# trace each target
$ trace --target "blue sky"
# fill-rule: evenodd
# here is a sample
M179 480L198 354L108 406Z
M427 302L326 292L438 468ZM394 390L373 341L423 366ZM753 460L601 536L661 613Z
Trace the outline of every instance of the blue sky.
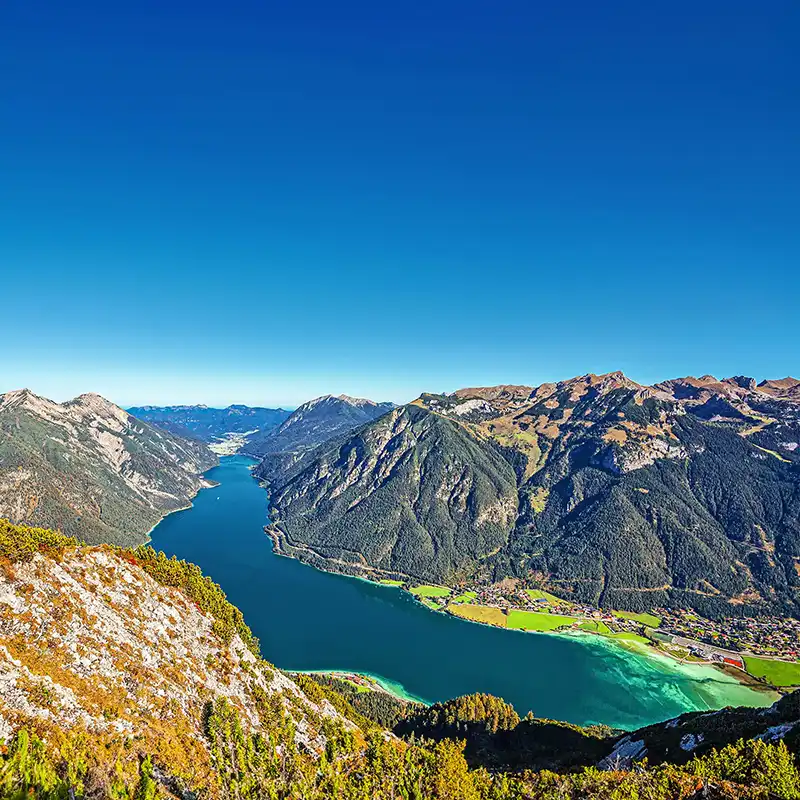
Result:
M356 2L71 2L10 0L0 5L0 253L5 322L0 344L0 391L26 386L58 400L95 390L122 404L188 402L294 405L320 393L341 392L398 401L466 385L539 382L620 369L643 383L683 374L778 376L799 372L798 302L800 298L800 5L795 0L672 2L442 2L399 4Z

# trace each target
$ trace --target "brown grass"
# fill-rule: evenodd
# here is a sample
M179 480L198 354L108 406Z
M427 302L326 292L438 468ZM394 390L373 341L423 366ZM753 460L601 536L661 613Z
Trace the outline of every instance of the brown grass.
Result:
M449 612L457 616L474 621L501 627L507 627L507 617L504 611L498 608L492 607L468 604L459 604L455 605L451 604L446 608Z

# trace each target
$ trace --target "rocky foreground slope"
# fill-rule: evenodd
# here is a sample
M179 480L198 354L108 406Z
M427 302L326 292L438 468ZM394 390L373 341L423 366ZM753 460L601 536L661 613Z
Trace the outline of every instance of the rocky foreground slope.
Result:
M438 582L487 582L510 576L547 585L560 594L598 605L639 610L660 606L694 607L708 617L766 612L800 613L800 382L791 378L757 384L750 378L685 378L642 387L619 372L601 376L589 375L539 387L503 386L460 390L450 395L426 395L292 462L261 473L271 484L274 537L285 551L326 568Z
M800 715L795 695L766 710L743 709L688 716L630 734L527 718L521 722L512 708L499 699L477 694L427 708L401 708L394 733L359 711L327 681L300 675L291 678L261 659L257 641L219 588L192 565L167 558L149 548L80 547L63 534L0 523L0 797L150 800L154 798L282 798L296 800L535 800L646 797L655 800L701 797L746 800L800 797L795 756ZM363 703L363 711L380 710L379 704ZM411 733L434 741L404 740Z
M96 394L85 394L61 405L23 390L0 395L0 515L13 521L56 528L90 542L137 543L144 541L147 533L166 513L186 506L204 483L202 472L215 465L218 459L202 443L183 439L140 420Z

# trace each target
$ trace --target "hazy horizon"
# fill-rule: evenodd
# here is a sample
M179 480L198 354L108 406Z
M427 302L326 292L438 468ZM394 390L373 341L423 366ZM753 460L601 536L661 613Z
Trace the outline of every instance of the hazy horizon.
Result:
M348 395L352 397L364 398L378 402L393 402L399 405L408 403L420 396L423 392L436 393L450 393L463 388L503 385L519 385L535 387L543 383L555 383L590 373L580 373L575 375L564 375L550 379L533 381L518 380L507 380L491 382L466 382L445 388L437 387L424 387L412 394L402 398L375 396L367 394L358 394L351 391L319 391L294 401L282 402L237 399L208 401L202 399L188 398L170 400L163 402L153 402L147 399L130 402L119 399L113 392L101 391L95 388L86 388L64 395L49 394L39 390L34 386L17 386L0 388L0 394L19 390L28 389L35 394L60 403L73 399L81 394L92 392L102 396L123 408L154 406L204 405L210 407L223 408L232 405L242 405L254 407L281 408L288 410L293 410L304 403L316 398L327 395ZM744 373L735 373L730 375L705 372L691 376L687 373L663 376L651 381L638 380L635 376L625 372L626 377L640 384L647 386L675 378L692 377L699 378L710 374L721 380L727 378L739 376ZM746 375L753 378L759 383L763 380L776 380L795 376L787 374L777 375ZM595 374L605 374L589 370Z

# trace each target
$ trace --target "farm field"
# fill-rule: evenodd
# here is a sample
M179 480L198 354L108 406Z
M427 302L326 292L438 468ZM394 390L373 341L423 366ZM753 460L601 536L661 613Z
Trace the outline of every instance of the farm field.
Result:
M578 625L579 629L590 632L608 636L613 635L611 630L602 620L586 620Z
M469 604L450 604L446 609L457 616L474 621L503 627L507 627L507 618L504 612L498 608Z
M800 662L788 662L750 657L745 657L744 660L747 672L756 677L764 679L774 686L800 686Z
M613 611L612 614L617 617L638 622L648 627L656 628L660 626L661 622L660 618L650 613L640 613L621 611Z
M507 627L515 629L544 632L555 630L563 627L568 626L577 621L577 618L554 614L513 610L508 613Z
M532 600L545 600L552 604L567 603L568 601L563 600L543 590L537 589L526 589L525 591Z
M410 588L410 592L416 596L422 598L429 597L446 597L451 594L451 590L447 587L432 585L421 585Z

